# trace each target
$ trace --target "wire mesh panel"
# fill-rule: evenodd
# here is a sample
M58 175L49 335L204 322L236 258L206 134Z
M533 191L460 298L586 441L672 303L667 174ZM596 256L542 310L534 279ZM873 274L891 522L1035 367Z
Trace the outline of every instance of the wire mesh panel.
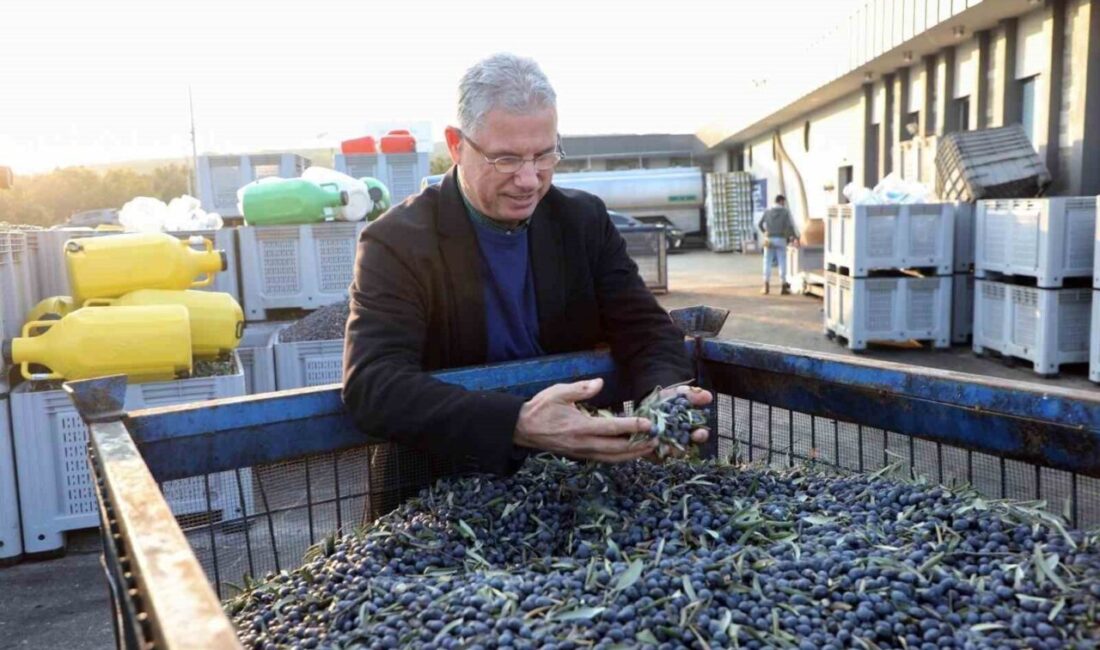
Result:
M298 567L309 549L333 536L350 533L374 521L439 478L454 473L450 462L390 444L375 444L335 453L319 454L287 461L245 468L219 475L204 475L207 496L217 494L219 484L238 491L241 501L248 504L247 512L228 518L210 502L204 516L191 516L179 519L187 540L221 599L229 597L252 580L265 574ZM225 474L236 477L226 481Z
M718 451L720 459L787 467L799 463L831 467L842 471L875 472L887 470L894 476L907 479L922 479L952 487L972 487L986 498L1045 502L1047 511L1063 516L1076 528L1089 529L1100 525L1100 480L1089 477L866 426L784 409L759 402L719 393L716 398Z

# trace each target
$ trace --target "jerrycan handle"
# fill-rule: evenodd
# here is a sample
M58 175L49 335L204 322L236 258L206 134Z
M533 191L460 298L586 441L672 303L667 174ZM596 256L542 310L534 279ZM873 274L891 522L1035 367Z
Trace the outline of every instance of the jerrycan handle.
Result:
M20 367L21 374L27 381L47 381L64 379L61 375L55 372L45 373L34 373L30 371L30 362L21 362ZM31 338L31 332L37 329L48 329L59 322L59 320L39 320L25 323L22 330L22 334L24 338Z
M190 284L191 288L201 288L211 286L215 278L215 273L207 272L199 279ZM204 237L196 236L190 239L189 243L193 245L198 244L194 239L201 238L204 251L208 253L213 252L213 240Z

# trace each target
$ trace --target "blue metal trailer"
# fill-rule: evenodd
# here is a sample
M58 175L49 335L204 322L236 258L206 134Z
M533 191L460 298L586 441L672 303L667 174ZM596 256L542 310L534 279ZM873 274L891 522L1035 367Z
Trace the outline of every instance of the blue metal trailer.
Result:
M396 453L390 444L368 439L356 430L342 408L337 385L128 413L121 412L121 378L74 383L68 387L91 430L89 451L96 476L102 521L105 564L115 609L118 644L126 648L237 648L238 639L220 604L244 578L298 566L306 549L332 534L367 525L382 504L400 498L441 470L436 463ZM772 346L704 338L725 316L702 307L673 314L693 335L684 342L696 365L698 383L716 394L709 416L712 435L705 451L707 456L784 466L810 462L854 472L871 472L893 464L944 484L967 483L993 498L1040 499L1078 528L1100 525L1100 395ZM589 352L437 373L441 380L480 390L498 390L528 396L555 383L600 376L615 386L616 365L606 352ZM166 481L204 476L210 491L226 483L209 478L217 472L233 472L242 501L256 504L240 520L224 521L212 516L184 521L174 518L160 491Z

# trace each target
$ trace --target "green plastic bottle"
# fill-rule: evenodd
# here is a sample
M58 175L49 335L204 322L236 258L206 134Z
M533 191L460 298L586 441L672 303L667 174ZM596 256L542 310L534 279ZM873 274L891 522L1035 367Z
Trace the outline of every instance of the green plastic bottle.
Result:
M330 183L319 185L307 180L295 178L254 184L244 188L242 199L242 209L245 222L249 225L287 225L316 223L335 217L336 208L347 205L349 198L347 192L341 191L336 184Z
M372 221L376 219L389 209L392 205L390 192L383 182L373 177L363 177L359 179L366 184L369 196L373 204L373 209L366 217L368 221Z

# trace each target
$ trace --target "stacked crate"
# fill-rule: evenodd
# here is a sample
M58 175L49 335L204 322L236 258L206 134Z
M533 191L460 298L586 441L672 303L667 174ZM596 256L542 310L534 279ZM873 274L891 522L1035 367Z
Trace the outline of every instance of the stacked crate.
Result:
M1100 384L1100 312L1100 272L1100 219L1098 219L1094 234L1094 251L1092 291L1092 310L1090 328L1089 380ZM1096 208L1100 213L1100 195L1096 199Z
M825 334L831 338L840 338L851 350L863 350L871 342L927 341L939 348L948 347L951 339L952 273L954 269L954 206L950 204L914 204L910 205L842 205L829 208L825 226Z
M974 350L979 355L991 352L1032 362L1036 373L1044 376L1055 375L1062 364L1088 362L1093 291L1088 280L1093 277L1096 216L1096 199L1092 197L1060 197L1056 198L992 200L979 202L976 215Z
M975 279L973 273L975 250L974 234L975 204L967 202L954 203L954 252L952 290L953 295L951 320L952 324L952 343L963 345L971 343L973 328L973 312Z
M337 154L334 159L335 170L356 178L371 177L379 180L389 189L392 204L396 205L411 196L418 194L421 188L421 179L428 175L430 170L429 154L425 152L408 152L410 153Z
M733 172L729 173L711 173L706 175L706 188L708 199L706 213L707 247L714 252L747 252L755 246L753 226L752 178L748 172Z

